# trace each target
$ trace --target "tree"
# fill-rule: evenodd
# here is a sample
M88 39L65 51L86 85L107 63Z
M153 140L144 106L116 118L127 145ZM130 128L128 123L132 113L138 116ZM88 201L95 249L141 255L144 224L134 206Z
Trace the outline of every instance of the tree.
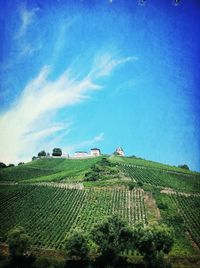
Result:
M83 231L79 229L75 229L73 233L66 239L65 244L65 248L67 252L68 257L69 257L72 259L87 260L87 257L89 252L88 239L86 235L82 233L84 232Z
M166 225L160 225L162 226L157 226L142 228L136 228L135 231L137 237L136 242L137 240L137 248L140 254L143 255L144 259L148 266L149 267L162 267L164 266L163 261L164 254L168 254L170 251L172 247L173 243L173 233L171 228L164 226Z
M19 162L18 165L19 166L24 164L24 162Z
M10 254L13 259L16 258L25 256L30 248L30 237L26 234L25 230L21 227L16 227L9 231L7 241L9 249Z
M36 160L37 158L38 157L34 156L32 157L32 161Z
M46 156L46 152L43 150L38 153L38 157L45 157Z
M6 168L7 167L6 164L5 164L2 162L0 162L0 170L2 168Z
M14 167L16 165L12 164L10 164L6 167Z
M179 165L178 167L184 169L189 170L189 169L188 165L184 164L183 165Z
M62 150L59 148L54 148L52 154L54 156L61 156L62 154Z
M106 262L114 262L116 261L119 254L122 250L126 249L128 243L132 238L132 234L125 222L120 219L119 219L117 215L115 215L110 217L101 223L97 224L92 230L91 233L91 237L94 242L99 246L101 254L105 258Z

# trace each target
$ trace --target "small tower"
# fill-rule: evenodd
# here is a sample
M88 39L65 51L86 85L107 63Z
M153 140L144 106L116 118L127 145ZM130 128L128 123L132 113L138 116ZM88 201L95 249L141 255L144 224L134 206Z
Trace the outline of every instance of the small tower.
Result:
M115 154L121 156L125 156L125 154L122 148L120 147L119 147L115 150Z

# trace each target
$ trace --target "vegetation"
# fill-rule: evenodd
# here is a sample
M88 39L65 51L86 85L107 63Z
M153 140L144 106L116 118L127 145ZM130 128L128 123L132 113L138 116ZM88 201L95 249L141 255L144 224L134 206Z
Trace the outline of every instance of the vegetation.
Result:
M72 267L72 260L76 263L81 260L87 266L91 262L108 262L108 256L121 267L126 267L124 263L119 265L120 261L140 263L140 267L144 267L144 262L151 267L164 267L163 256L168 253L170 258L185 258L189 255L191 259L195 255L193 262L198 261L200 242L200 233L199 216L200 198L199 194L200 184L200 174L183 168L173 167L133 157L121 157L115 156L109 157L102 157L83 159L43 158L13 167L0 169L0 181L1 185L0 192L0 242L7 242L6 233L17 226L22 226L27 230L27 234L31 239L33 247L42 248L46 250L55 250L67 254L67 266ZM65 267L58 263L48 258L37 258L32 267L51 267ZM26 256L26 249L22 255Z
M198 246L200 249L200 223L199 219L200 213L199 215L200 201L200 197L198 196L192 196L176 194L177 195L171 195L171 198L176 205L179 210L186 227L187 231L189 232L192 238Z
M46 152L43 150L38 153L38 157L45 157L46 156Z
M115 215L111 217L98 224L92 229L91 234L92 240L99 246L100 252L102 256L107 263L109 262L114 263L117 259L120 253L127 249L128 245L131 241L133 236L131 231L128 227L125 222L120 219L117 215Z
M2 186L0 190L1 199L0 210L1 217L0 220L0 234L2 241L5 241L5 232L17 224L25 227L32 239L33 245L56 249L62 248L62 242L68 232L71 232L74 228L78 227L88 232L100 219L105 219L108 215L116 214L123 219L127 221L130 225L140 223L146 224L147 220L144 199L144 192L140 189L136 189L132 191L125 189L116 188L112 189L107 188L97 189L92 188L84 190L70 189L46 186L26 185L15 185L11 186Z
M172 188L176 190L182 191L199 192L200 186L200 175L191 173L192 174L187 174L179 172L173 171L169 171L167 172L164 170L148 167L137 167L133 165L127 164L118 164L118 166L121 170L126 176L131 178L134 182L146 184L150 184L155 186L162 187Z
M53 158L49 158L39 159L36 161L32 161L23 165L12 168L6 168L0 169L0 181L13 182L20 182L24 181L28 182L55 181L79 181L83 178L85 173L90 169L91 165L95 164L99 160L98 156L97 158L85 159L73 159Z
M52 154L52 156L61 156L62 154L62 150L59 148L54 148Z
M77 259L77 258L83 261L86 260L87 260L89 251L88 240L87 242L87 237L83 232L82 230L76 229L66 238L65 245L66 252L68 257L72 259Z
M159 226L156 226L144 228L139 228L136 232L136 248L139 250L140 254L144 256L144 259L149 267L164 267L164 254L168 254L172 248L173 242L173 230L163 225Z
M9 252L12 258L16 258L25 256L30 248L30 237L26 234L25 230L21 227L15 227L9 231L7 241L9 248Z
M188 165L184 164L185 165L180 165L177 167L184 169L189 170L189 169Z
M106 180L114 178L117 178L118 171L115 167L115 164L109 161L107 158L103 157L102 159L93 165L92 164L91 168L89 172L85 173L84 181L93 181L102 180Z
M5 164L2 162L0 162L0 169L8 167L5 165L7 164Z

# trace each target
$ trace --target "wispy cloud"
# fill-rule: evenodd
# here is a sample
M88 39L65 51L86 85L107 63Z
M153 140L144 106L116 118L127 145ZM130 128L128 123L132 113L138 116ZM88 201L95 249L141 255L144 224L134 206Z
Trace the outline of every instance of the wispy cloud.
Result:
M24 6L26 5L21 5L19 10L20 14L21 24L19 29L15 37L17 39L21 37L26 34L27 30L28 30L28 28L32 22L36 12L40 9L39 8L35 8L31 10L29 10Z
M88 99L91 91L94 91L101 88L94 80L98 78L107 75L117 66L130 60L129 58L119 60L115 60L110 57L110 62L108 59L109 70L103 72L103 65L99 66L93 66L88 75L81 79L72 76L70 68L64 71L57 79L53 80L49 79L52 69L47 66L43 67L36 78L28 82L21 95L9 110L0 115L0 145L1 151L0 160L8 163L17 161L30 159L31 155L47 145L47 141L53 139L55 135L62 136L67 132L70 131L71 123L73 122L54 122L53 113L57 112L59 109L80 103ZM101 133L91 140L87 140L75 146L75 147L80 149L81 146L90 146L103 139L104 134Z
M104 134L103 132L99 134L92 138L88 140L82 141L79 143L68 146L64 148L65 151L69 153L73 153L77 150L80 150L85 147L90 147L96 145L96 144L104 139Z
M136 61L139 59L136 57L127 57L119 59L116 59L111 56L111 54L101 54L95 58L94 65L94 67L91 74L94 75L96 75L97 78L110 75L114 69L115 69L121 65L129 62Z
M40 44L34 47L29 44L25 43L24 44L20 44L20 50L18 56L18 58L29 56L38 51L41 50L42 46L41 44L40 46Z

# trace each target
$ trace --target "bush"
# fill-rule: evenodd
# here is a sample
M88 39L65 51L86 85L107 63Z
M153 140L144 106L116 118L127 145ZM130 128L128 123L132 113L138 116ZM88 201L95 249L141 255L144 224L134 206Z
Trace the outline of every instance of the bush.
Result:
M24 262L24 259L27 255L28 257L28 252L30 249L31 242L30 241L30 237L28 236L23 228L19 226L14 228L9 231L7 241L9 249L9 254L10 252L11 259L18 263Z
M61 156L62 154L62 150L59 148L54 148L52 154L52 156Z
M66 239L65 243L65 247L68 258L69 257L72 259L87 260L89 251L88 240L87 236L84 234L82 230L77 229Z
M129 188L129 190L133 190L135 188L136 184L135 182L129 182L128 186Z
M6 164L5 164L2 162L0 162L0 170L2 168L6 168L7 167Z
M46 152L43 150L38 153L38 157L45 157L46 156Z
M189 170L189 169L188 165L184 164L183 165L179 165L178 167L184 169Z

